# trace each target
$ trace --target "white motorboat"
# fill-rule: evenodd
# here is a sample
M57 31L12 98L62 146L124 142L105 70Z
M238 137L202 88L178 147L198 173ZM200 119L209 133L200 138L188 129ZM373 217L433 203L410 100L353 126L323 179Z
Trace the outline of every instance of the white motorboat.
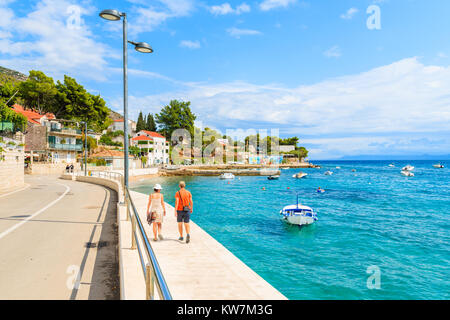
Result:
M410 171L414 170L414 166L412 166L408 164L409 165L407 165L401 169L403 170L401 171Z
M414 175L414 173L408 170L403 170L402 169L401 174L408 177L413 177Z
M235 178L234 174L230 173L222 173L224 174L220 175L220 179L233 179Z
M307 176L307 173L300 172L298 173L293 175L293 179L294 178L300 179L303 178Z
M337 166L336 169L341 169L341 167L339 166Z
M280 212L283 221L287 222L287 223L296 225L300 226L312 224L318 220L317 215L312 208L308 207L309 206L300 205L298 199L298 193L297 196L297 204L289 205L284 207Z
M278 175L270 175L272 176L268 176L267 179L270 180L278 180L280 176Z
M391 163L392 164L387 165L390 167L395 167L395 165Z
M439 163L438 164L434 164L433 167L436 168L444 168L444 165L443 165Z
M328 175L332 175L333 173L334 172L327 170L329 171L327 171L323 174Z

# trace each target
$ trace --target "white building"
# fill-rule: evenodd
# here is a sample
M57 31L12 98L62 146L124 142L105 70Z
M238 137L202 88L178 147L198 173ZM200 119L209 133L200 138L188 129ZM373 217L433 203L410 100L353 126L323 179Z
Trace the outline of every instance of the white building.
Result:
M112 124L108 127L108 130L113 131L124 131L124 120L122 119L116 119L118 120L114 120ZM132 135L135 133L136 129L136 124L134 121L130 120L128 120L128 132L131 136Z
M279 145L279 152L287 152L294 151L295 149L295 145Z
M131 145L136 146L140 149L141 153L148 157L147 163L150 165L167 164L169 163L169 143L167 142L165 137L156 132L142 130L137 133L134 136L131 140Z

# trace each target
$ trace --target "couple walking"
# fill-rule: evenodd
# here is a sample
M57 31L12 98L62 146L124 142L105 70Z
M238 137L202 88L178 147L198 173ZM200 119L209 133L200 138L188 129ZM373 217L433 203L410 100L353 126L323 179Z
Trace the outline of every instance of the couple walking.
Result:
M183 241L183 223L186 233L186 243L190 243L190 228L189 224L190 220L190 215L193 211L193 207L192 194L184 188L186 186L184 181L179 181L179 189L175 195L175 215L177 218L178 228L180 236L178 240ZM154 241L163 240L162 231L162 226L163 218L166 214L164 198L161 192L162 188L160 184L156 184L154 187L154 193L150 194L147 209L147 220L149 224L153 223L153 227Z

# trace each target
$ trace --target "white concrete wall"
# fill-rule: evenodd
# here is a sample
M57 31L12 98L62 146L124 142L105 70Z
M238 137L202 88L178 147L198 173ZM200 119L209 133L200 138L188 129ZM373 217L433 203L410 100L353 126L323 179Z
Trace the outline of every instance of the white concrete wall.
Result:
M24 153L20 151L6 151L1 153L0 158L0 194L10 192L25 187L24 178ZM2 160L3 156L5 158Z

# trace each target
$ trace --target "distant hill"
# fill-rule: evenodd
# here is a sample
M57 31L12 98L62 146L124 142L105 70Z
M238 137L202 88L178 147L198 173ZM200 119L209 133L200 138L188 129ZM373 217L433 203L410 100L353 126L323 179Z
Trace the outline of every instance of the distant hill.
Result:
M345 156L338 159L336 160L450 160L450 154L438 155L432 155L425 154L421 155L365 155L349 156Z
M28 77L25 75L17 71L13 70L0 66L0 75L5 75L19 81L23 81L27 80Z
M109 118L110 118L114 121L115 120L123 119L123 116L120 114L110 109Z

